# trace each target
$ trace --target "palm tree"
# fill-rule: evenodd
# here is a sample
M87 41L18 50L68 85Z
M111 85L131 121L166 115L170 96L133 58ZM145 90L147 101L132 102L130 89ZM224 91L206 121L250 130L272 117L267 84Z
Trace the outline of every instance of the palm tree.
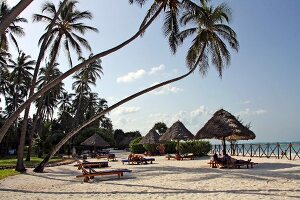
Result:
M155 0L148 11L140 27L140 28L144 27L144 26L148 21L159 9L161 5L164 5L164 12L165 16L163 26L163 30L164 34L168 39L170 48L173 54L174 52L175 54L178 41L178 40L176 36L178 34L179 28L178 17L184 5L185 4L189 3L189 1L181 0L183 1L175 0ZM130 3L137 3L141 5L142 6L148 1L146 0L129 0Z
M65 49L67 53L67 56L71 66L72 66L72 61L70 51L70 45L74 50L80 58L82 51L82 47L86 48L87 50L91 51L91 48L87 40L77 34L79 33L83 35L88 31L93 31L98 32L98 29L90 26L85 25L81 21L88 19L92 19L92 14L88 11L82 11L77 10L76 5L79 1L69 0L63 8L55 22L55 24L51 31L51 35L49 39L46 44L47 49L51 46L50 53L50 59L53 64L58 54L59 48L62 42ZM52 20L57 12L55 5L51 2L48 2L43 5L42 9L42 13L47 13L48 15L39 14L35 14L33 17L34 21L41 22L39 21L44 21L50 24ZM45 39L46 33L42 35L39 41L39 44ZM47 31L49 25L46 28ZM61 1L59 7L62 3Z
M0 143L3 139L3 138L14 121L22 111L26 108L30 106L30 104L40 96L70 75L89 64L90 63L100 58L108 55L116 51L121 49L133 41L141 35L150 25L156 18L166 5L166 2L164 2L153 16L149 19L145 25L138 30L135 34L125 41L116 46L112 48L99 53L95 55L89 59L75 66L57 78L46 85L40 90L33 94L28 98L26 102L25 102L7 119L2 127L1 126L0 133ZM68 0L63 0L66 1Z
M33 136L36 130L38 120L44 121L45 117L48 121L53 116L54 110L57 106L59 99L60 95L61 96L64 89L63 86L65 85L62 83L60 83L47 92L36 101L36 108L37 106L36 116L33 122L33 126L31 131L29 135L29 146L27 154L26 161L30 161L30 156ZM55 63L51 66L48 61L45 67L41 68L40 70L39 77L37 83L37 85L38 89L42 87L49 82L57 77L61 75L61 71L58 68L59 64Z
M25 54L24 52L20 51L18 57L16 61L9 59L9 66L13 68L13 70L10 75L10 80L12 84L11 91L14 91L13 95L14 99L13 105L14 103L13 109L16 109L19 105L20 101L23 101L26 96L27 98L28 89L31 82L32 76L31 72L29 71L33 70L33 66L35 65L35 61L31 60L30 56ZM25 169L23 162L23 157L25 141L25 135L27 134L21 134L18 149L18 156L16 168L17 171L24 171Z
M96 85L96 82L97 78L101 78L100 74L103 74L101 63L101 59L97 59L83 68L78 72L77 72L73 78L76 80L72 85L72 89L74 90L75 89L76 94L77 94L74 101L76 110L75 115L75 126L76 126L85 119L81 117L81 120L79 120L80 116L83 116L85 109L82 105L84 97L86 100L90 94L91 89L89 85ZM86 60L82 57L78 58L83 61ZM94 55L90 54L89 58L90 58Z
M25 31L24 33L23 28L17 25L16 24L20 22L26 22L28 21L24 18L16 17L10 24L5 31L1 34L0 35L0 49L3 50L7 51L9 49L8 44L8 36L12 41L13 43L17 48L19 51L19 48L16 40L14 35L20 36L24 36L25 35ZM5 2L2 2L0 6L0 17L1 21L11 10L7 5Z
M5 18L0 21L0 34L4 33L5 31L9 26L18 16L33 0L23 0L19 2L10 12L6 14Z
M212 51L212 64L216 66L216 68L221 76L224 65L229 63L230 55L226 45L222 40L223 39L230 44L233 49L238 50L239 45L234 31L228 26L223 24L223 22L229 23L231 13L229 8L224 3L215 8L207 6L206 1L201 2L202 9L201 7L194 4L192 9L190 8L189 10L183 17L181 21L185 23L185 16L189 13L196 21L187 21L192 23L196 22L196 28L198 32L195 31L195 38L190 49L189 50L186 58L188 67L191 68L189 72L183 75L170 80L166 81L143 90L128 97L111 106L103 111L98 113L89 120L81 124L81 126L66 134L66 135L34 170L36 172L42 172L45 165L49 160L66 142L83 128L112 110L125 103L139 96L165 85L183 79L189 75L199 66L199 71L204 75L208 68L208 50ZM185 31L181 31L179 39L183 42ZM193 62L193 68L190 67ZM192 35L191 33L186 35Z

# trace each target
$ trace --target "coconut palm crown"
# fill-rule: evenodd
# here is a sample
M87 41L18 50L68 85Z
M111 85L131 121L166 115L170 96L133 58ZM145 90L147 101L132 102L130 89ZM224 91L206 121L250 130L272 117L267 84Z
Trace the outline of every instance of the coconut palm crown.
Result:
M207 1L201 1L200 6L193 4L193 7L187 10L180 19L180 23L184 26L188 26L189 27L178 34L178 37L181 44L188 36L193 36L192 44L187 53L186 60L187 66L192 69L193 67L202 51L203 51L201 59L199 63L199 70L201 74L206 75L207 71L209 67L209 57L218 72L221 78L224 67L230 63L230 53L225 42L227 42L232 49L238 51L239 45L236 34L233 29L226 24L230 24L231 15L231 11L227 5L223 3L216 7L210 6L207 3Z
M50 57L51 60L55 60L60 46L60 43L63 42L63 47L65 48L69 61L69 62L72 67L72 61L70 51L70 45L74 49L79 58L82 54L82 46L91 52L91 48L87 40L80 36L79 34L84 35L88 31L93 31L98 32L98 29L84 24L80 21L87 19L92 19L92 14L88 11L79 11L76 7L77 2L79 1L71 0L67 2L55 23L55 25L51 31L51 35L47 43L47 49L51 44ZM39 14L34 14L33 21L44 21L48 23L47 30L49 26L57 11L55 5L51 2L46 2L42 7L42 13L46 13L49 15ZM40 45L45 37L46 33L42 35L39 41ZM62 3L60 1L60 6Z

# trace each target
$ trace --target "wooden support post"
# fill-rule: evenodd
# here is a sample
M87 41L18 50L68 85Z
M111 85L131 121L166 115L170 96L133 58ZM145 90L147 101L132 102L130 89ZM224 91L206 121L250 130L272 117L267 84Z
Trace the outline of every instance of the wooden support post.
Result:
M257 156L261 157L260 151L261 145L260 144L258 145L259 155Z
M250 144L250 157L253 157L252 152L252 144Z

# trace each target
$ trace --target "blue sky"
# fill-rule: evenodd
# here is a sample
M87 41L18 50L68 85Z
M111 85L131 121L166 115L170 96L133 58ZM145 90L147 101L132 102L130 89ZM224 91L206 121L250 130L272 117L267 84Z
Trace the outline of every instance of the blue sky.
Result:
M202 77L197 71L185 79L145 95L127 103L109 114L115 129L122 129L126 131L132 131L139 130L144 136L156 122L162 121L166 123L168 127L178 120L182 121L194 135L218 109L222 108L239 117L246 124L251 123L251 128L256 134L256 142L288 141L300 141L299 131L300 127L300 92L299 88L300 82L300 1L296 0L281 1L277 0L267 1L256 0L248 1L229 0L225 1L215 0L210 2L214 5L221 2L227 2L233 12L231 27L236 31L240 45L239 53L231 52L231 63L225 71L221 80L212 64L207 77ZM190 43L186 42L180 48L176 55L172 55L169 49L167 41L164 37L161 29L163 16L162 14L148 29L143 37L136 40L126 47L102 59L104 75L92 91L98 92L100 97L106 98L110 106L119 100L151 85L177 76L186 73L185 56ZM86 35L95 54L108 49L128 38L136 32L142 20L149 5L142 9L136 5L129 6L128 1L113 0L107 1L88 0L79 2L78 9L91 11L94 16L93 20L86 23L98 28L100 33L90 33ZM44 29L44 24L31 22L25 26L26 36L19 41L22 49L36 60L38 53L37 41ZM32 14L40 11L41 3L46 1L34 1L21 15L31 20ZM64 52L61 51L59 60L62 71L68 70ZM67 89L71 90L72 78L64 80ZM10 3L12 4L19 1L15 0Z

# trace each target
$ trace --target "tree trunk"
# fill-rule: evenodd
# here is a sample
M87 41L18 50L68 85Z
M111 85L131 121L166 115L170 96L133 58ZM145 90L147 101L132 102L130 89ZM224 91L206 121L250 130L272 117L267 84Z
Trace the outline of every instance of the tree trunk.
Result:
M102 111L98 113L87 121L81 124L81 126L76 128L72 131L66 134L66 135L52 150L47 156L34 170L36 172L43 172L44 168L47 163L46 158L49 160L56 152L58 152L61 147L71 138L82 129L99 118L121 105L135 98L151 91L158 88L171 83L174 82L178 81L186 77L192 73L196 68L200 61L203 53L204 51L204 47L197 61L192 69L187 73L183 75L173 79L160 83L148 88L134 94L122 100Z
M16 18L33 0L21 0L16 6L12 8L11 12L6 15L2 21L1 19L0 26L0 34L4 33L4 32L7 28Z
M46 44L49 38L52 29L55 24L56 19L58 18L59 14L64 6L68 0L64 0L64 1L61 5L50 24L45 36L44 40L43 40L39 54L34 72L30 88L29 97L33 95L39 70L42 59L43 59L46 48ZM19 171L19 166L22 171L24 167L23 162L24 149L25 141L20 141L18 149L18 159L17 163L21 163L20 164L16 166L16 171ZM24 139L25 140L26 131L27 129L28 117L30 109L30 103L27 108L25 110L21 131L20 140ZM26 159L26 161L30 161L30 158L32 138L33 135L30 135L30 152L28 152ZM24 146L19 146L22 145Z
M108 50L102 52L92 57L72 68L46 85L40 90L31 96L7 119L2 127L1 126L0 133L0 143L2 142L3 138L14 121L23 110L27 107L35 100L40 96L44 94L47 91L58 84L67 77L85 66L94 61L100 58L108 55L124 47L128 44L134 40L143 33L144 33L146 29L154 20L159 14L164 7L166 3L163 3L155 14L143 27L139 29L139 31L130 38L122 43Z
M30 161L30 157L32 149L32 142L34 133L36 129L38 120L39 118L39 114L41 111L42 106L38 106L38 110L36 112L36 116L33 122L32 129L29 135L29 143L28 150L26 158L26 161Z

